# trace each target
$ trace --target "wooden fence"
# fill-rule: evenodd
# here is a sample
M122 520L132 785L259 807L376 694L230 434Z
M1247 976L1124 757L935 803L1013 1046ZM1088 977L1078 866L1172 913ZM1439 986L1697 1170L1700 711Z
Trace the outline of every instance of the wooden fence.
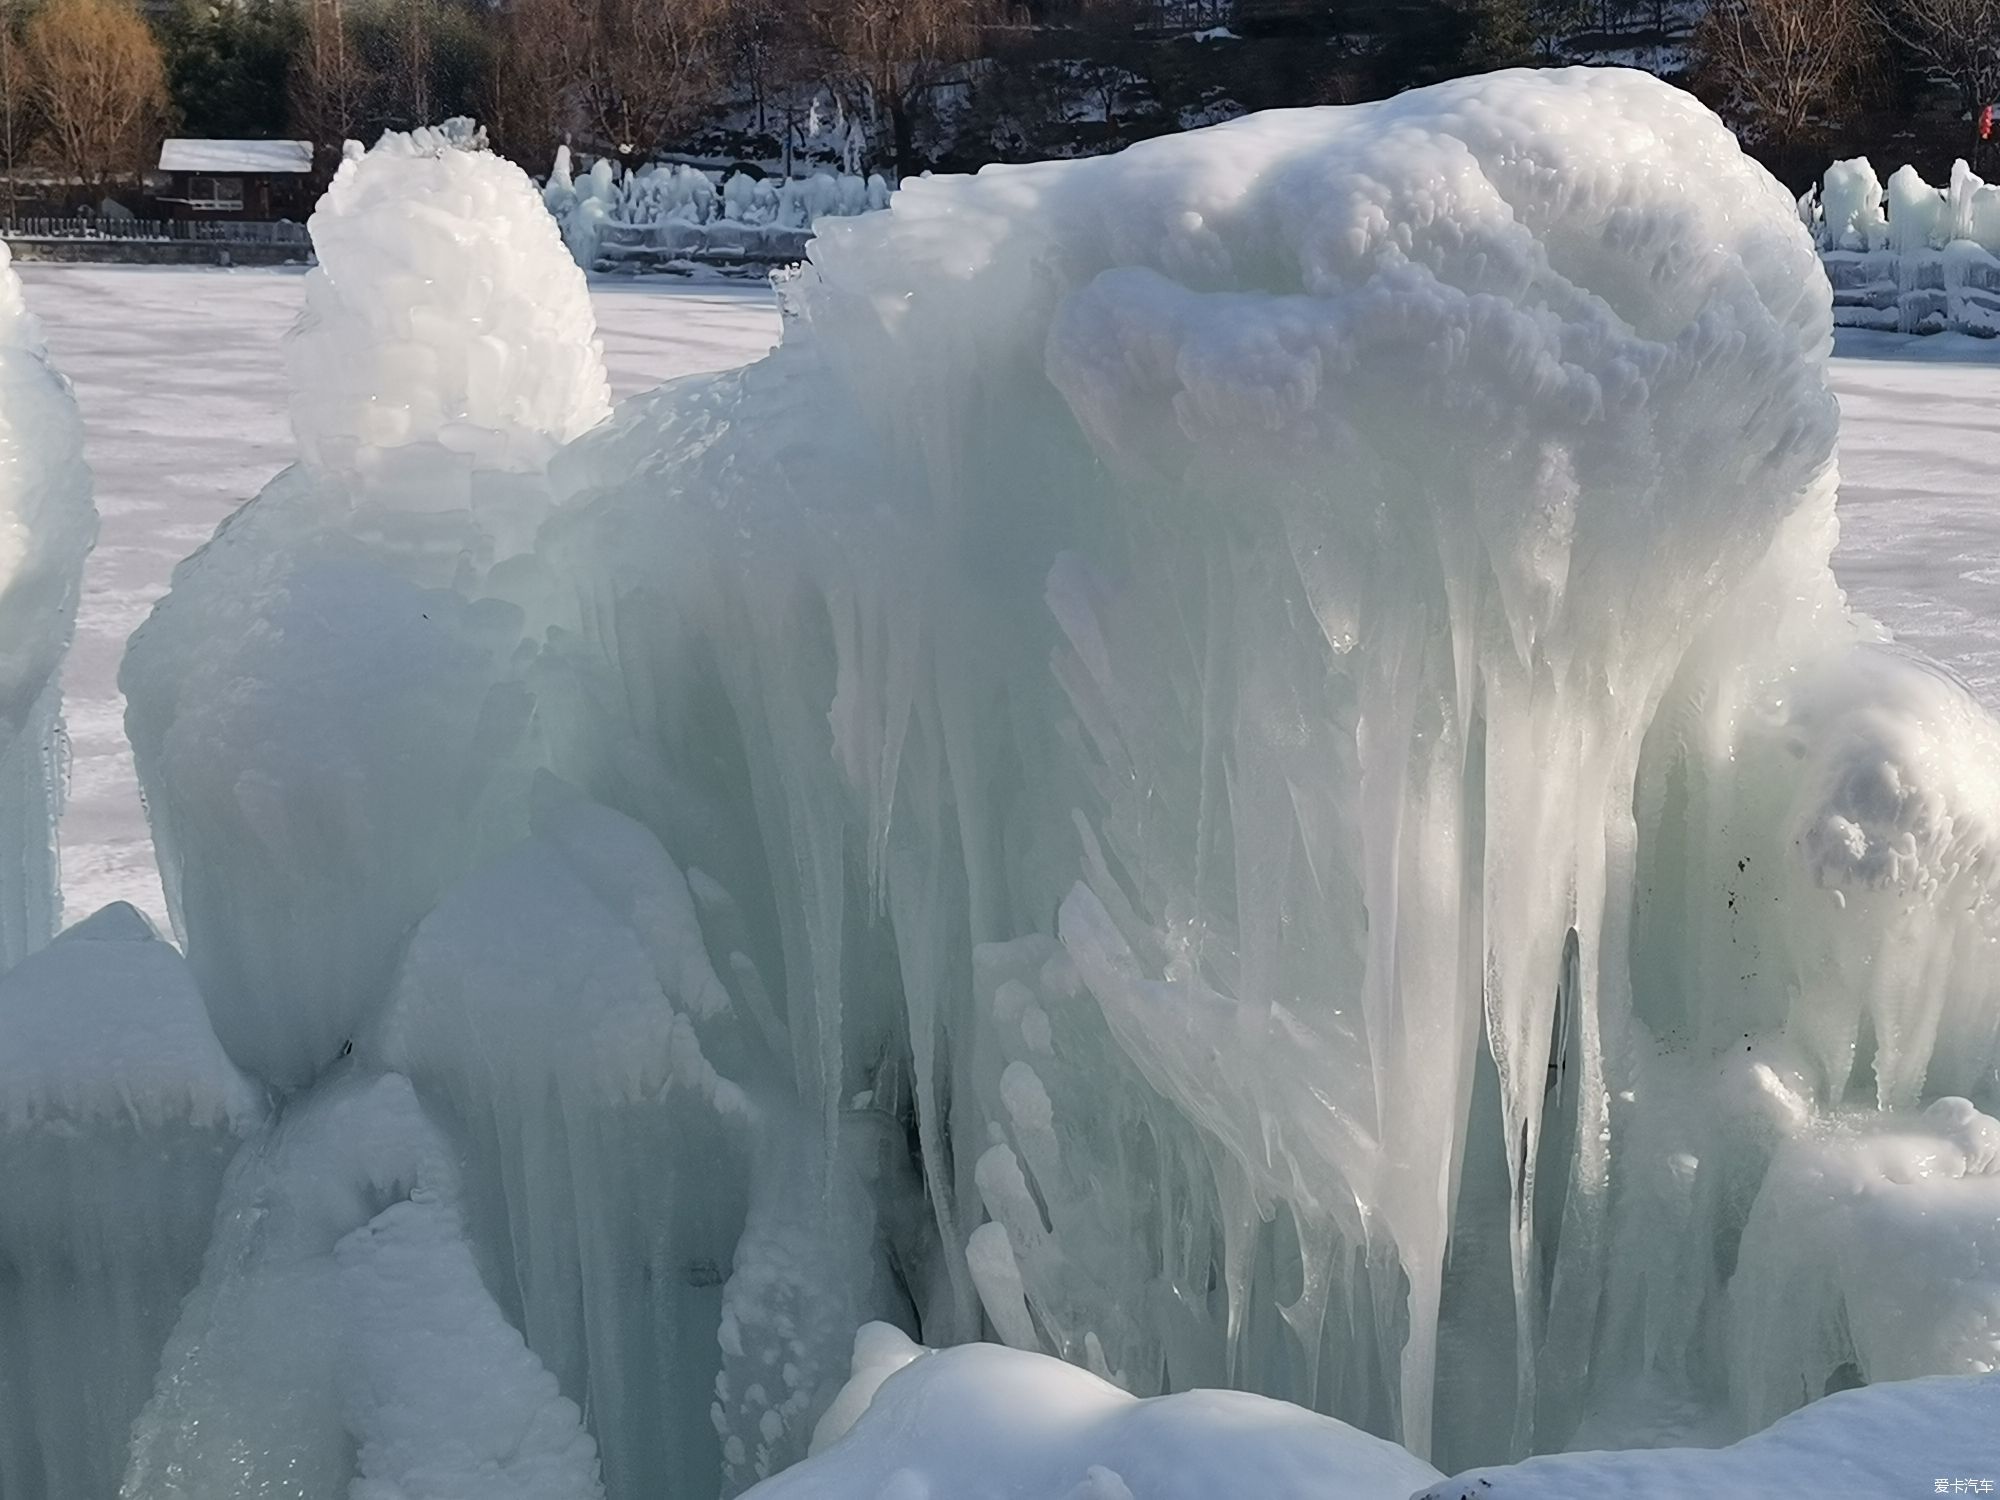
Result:
M290 246L308 249L311 243L305 225L289 221L185 220L144 219L109 216L71 217L20 216L6 221L0 231L6 239L69 240L106 240L139 242Z

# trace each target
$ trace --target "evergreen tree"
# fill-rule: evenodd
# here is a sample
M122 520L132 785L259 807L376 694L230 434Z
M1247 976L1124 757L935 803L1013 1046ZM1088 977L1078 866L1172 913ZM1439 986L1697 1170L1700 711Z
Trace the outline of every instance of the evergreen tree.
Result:
M181 129L191 136L225 138L270 138L284 136L288 127L286 82L301 30L295 7L275 0L222 0L182 0L160 26L171 102Z

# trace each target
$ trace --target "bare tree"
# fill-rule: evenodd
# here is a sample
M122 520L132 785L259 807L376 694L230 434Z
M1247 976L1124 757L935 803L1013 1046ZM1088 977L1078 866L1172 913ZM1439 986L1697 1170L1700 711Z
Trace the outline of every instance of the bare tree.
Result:
M31 104L32 86L18 29L18 0L0 0L0 166L4 166L7 180L7 206L10 223L18 212L18 190L16 174L22 149L27 143L28 110Z
M411 129L432 123L433 34L436 28L430 0L395 0L390 19L391 56L387 78L389 114Z
M135 173L169 106L162 55L150 29L129 0L49 0L26 25L24 46L47 144L58 168L97 197L111 179Z
M1870 58L1871 22L1860 0L1717 0L1696 33L1696 68L1749 139L1782 149L1808 141L1830 115L1851 104Z
M820 80L819 59L797 0L730 0L724 28L726 55L730 71L748 87L752 128L761 135L771 133L775 122L788 158L791 147L791 128L804 106L803 96Z
M2000 0L1874 0L1874 14L1888 36L1920 58L1936 75L1952 84L1962 107L1976 120L1982 106L2000 100Z
M858 82L873 115L888 118L895 172L906 176L920 169L915 140L916 117L944 82L950 67L974 55L984 27L997 13L992 0L808 0L815 25L844 70Z
M584 127L601 147L631 167L648 158L671 133L692 124L712 101L721 73L725 40L726 0L589 0L576 99Z
M574 121L576 99L586 75L593 13L590 0L515 0L505 12L488 87L486 114L498 147L531 172L545 171Z
M307 0L303 17L303 30L293 67L291 87L293 118L298 128L323 150L337 155L343 143L360 129L371 84L371 73L351 29L342 0Z

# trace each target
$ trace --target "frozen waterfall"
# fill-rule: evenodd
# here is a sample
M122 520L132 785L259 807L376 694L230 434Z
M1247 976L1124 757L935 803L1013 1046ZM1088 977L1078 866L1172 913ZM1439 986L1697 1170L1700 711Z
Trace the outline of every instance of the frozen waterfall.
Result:
M125 657L128 723L186 968L151 943L194 1078L164 1107L48 1140L31 1134L51 1088L0 1066L0 1146L75 1175L125 1149L167 1149L214 1228L143 1257L144 1202L122 1207L103 1270L155 1298L119 1330L122 1390L158 1351L121 1495L707 1497L746 1490L923 1500L1021 1452L1024 1493L1064 1500L1161 1500L1254 1430L1273 1483L1346 1465L1356 1494L1408 1494L1446 1469L1664 1437L1720 1445L1845 1385L2000 1369L2000 730L1963 687L1848 611L1829 568L1837 484L1829 288L1794 203L1695 100L1636 72L1496 73L1362 106L1271 113L1089 159L908 182L886 212L823 222L775 352L741 371L681 380L611 411L583 279L528 179L457 130L394 137L345 163L311 225L319 255L289 359L299 459L187 561ZM0 1222L9 1267L74 1256L102 1202ZM0 1037L36 1016L41 974L103 933L54 946L0 982ZM0 1444L64 1489L31 1407L13 1403ZM961 1448L898 1459L917 1422L960 1420ZM1997 1402L1992 1381L1914 1387L1900 1401ZM81 1327L28 1276L9 1315ZM154 1076L121 1050L85 1104ZM128 1000L106 955L100 1005Z

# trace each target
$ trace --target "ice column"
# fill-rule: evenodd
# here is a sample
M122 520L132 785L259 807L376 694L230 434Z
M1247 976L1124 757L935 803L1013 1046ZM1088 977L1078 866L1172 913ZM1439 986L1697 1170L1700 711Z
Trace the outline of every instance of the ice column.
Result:
M401 940L457 874L520 835L523 776L509 770L531 709L513 666L525 622L521 605L488 588L493 569L526 545L549 503L542 470L553 450L603 416L608 396L585 285L521 171L453 134L388 135L372 152L345 161L311 222L319 264L306 278L305 310L287 348L300 459L177 570L172 591L134 636L122 675L134 748L171 909L225 1046L249 1070L294 1087L333 1061L386 990Z
M68 385L49 363L9 255L0 248L0 851L0 970L49 938L57 928L60 909L55 831L67 770L60 730L58 669L73 633L83 561L97 534L90 478L82 460L82 426Z

